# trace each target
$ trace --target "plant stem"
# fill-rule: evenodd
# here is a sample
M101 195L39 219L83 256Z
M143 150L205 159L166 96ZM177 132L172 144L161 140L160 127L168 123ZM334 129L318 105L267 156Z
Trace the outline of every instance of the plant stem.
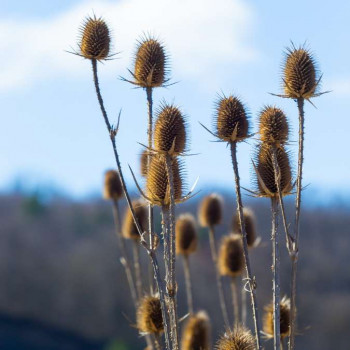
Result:
M256 341L257 349L261 350L260 327L259 325L258 308L256 300L256 287L255 277L252 275L248 250L247 238L246 233L243 212L243 208L241 196L240 185L240 179L239 175L237 157L236 142L231 142L231 155L235 178L235 185L237 206L238 212L238 216L240 225L240 229L242 237L243 251L244 255L245 265L246 272L251 298L252 311L254 324Z
M216 246L216 242L215 231L213 226L212 226L210 227L209 228L209 235L211 254L215 269L217 287L218 291L220 306L225 326L228 330L231 328L228 316L227 309L223 287L222 282L222 278L219 273L218 266L217 250Z
M237 284L237 280L234 276L233 278L232 276L230 286L231 286L232 304L233 308L234 320L234 326L237 326L239 323L239 308L238 295Z
M114 154L117 167L119 174L124 195L127 201L128 206L131 211L135 225L140 235L140 241L146 250L151 260L154 272L156 283L159 293L162 311L162 314L164 322L164 326L167 350L171 350L169 340L167 337L167 332L168 326L166 318L166 306L164 293L164 289L160 275L159 267L157 259L153 249L148 247L147 243L143 239L143 232L137 219L132 204L126 185L120 163L119 156L117 150L115 138L116 133L112 128L109 121L104 105L102 97L100 90L99 85L97 70L97 62L94 58L90 61L92 62L93 76L95 88L98 100L105 123L110 137Z
M244 287L244 285L241 289L241 302L242 306L241 315L242 320L241 321L243 326L245 326L247 321L247 293Z
M139 244L137 240L133 240L133 248L134 264L135 276L136 284L136 288L139 301L142 297L142 289L143 289L142 285L142 281L140 265L140 264Z
M191 316L193 313L193 297L191 279L190 268L189 261L189 257L186 253L183 257L184 272L186 288L187 301L188 307L188 312Z

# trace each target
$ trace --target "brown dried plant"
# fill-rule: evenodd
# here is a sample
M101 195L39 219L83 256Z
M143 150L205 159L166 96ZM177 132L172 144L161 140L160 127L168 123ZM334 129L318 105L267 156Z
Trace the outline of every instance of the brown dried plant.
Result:
M250 330L240 326L236 326L233 330L226 333L220 338L215 347L216 350L256 350L256 344L255 339Z

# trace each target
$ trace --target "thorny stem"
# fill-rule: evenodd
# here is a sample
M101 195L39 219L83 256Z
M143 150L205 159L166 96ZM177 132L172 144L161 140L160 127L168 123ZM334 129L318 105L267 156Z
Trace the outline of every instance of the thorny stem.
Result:
M231 277L230 285L231 287L232 302L234 318L234 326L237 326L239 323L239 306L238 297L237 280L235 277Z
M230 327L230 324L228 316L226 304L225 297L223 290L222 279L219 273L218 266L217 250L216 245L215 231L213 226L212 226L210 227L209 228L209 235L211 254L215 269L216 279L219 298L220 306L222 313L224 321L225 326L229 331Z
M241 318L242 318L241 321L243 326L247 325L246 324L247 318L247 292L244 287L242 288L241 289L241 305L242 303Z
M241 197L240 182L236 150L236 142L231 142L231 153L232 161L235 177L235 181L236 197L240 229L242 236L243 251L244 255L246 273L248 282L251 299L252 310L255 332L256 341L257 349L261 350L260 327L259 325L258 308L256 300L256 287L255 277L252 275L248 250L247 238L246 233L244 221L242 200Z
M280 350L280 273L279 268L280 268L279 245L277 222L278 208L276 199L272 197L271 201L272 219L272 228L271 235L272 245L273 267L273 312L274 334L274 350Z
M140 264L139 243L135 240L133 242L133 250L134 264L135 276L136 284L136 288L138 296L138 299L141 300L142 296L142 281L140 265Z
M191 280L190 267L189 261L189 257L186 253L183 257L184 272L186 288L187 301L188 307L188 312L191 316L193 313L193 297Z
M100 90L99 85L97 70L97 61L94 59L92 59L93 78L97 96L103 117L110 137L115 158L116 163L120 178L123 191L129 208L132 214L135 225L140 235L140 241L146 250L151 260L154 272L154 275L160 299L164 324L165 335L166 343L167 350L171 350L169 341L168 336L168 325L166 319L166 305L165 300L164 289L160 274L157 258L153 249L149 247L143 238L143 232L135 214L129 194L127 190L117 150L115 138L116 134L116 131L112 129L105 109L102 97Z

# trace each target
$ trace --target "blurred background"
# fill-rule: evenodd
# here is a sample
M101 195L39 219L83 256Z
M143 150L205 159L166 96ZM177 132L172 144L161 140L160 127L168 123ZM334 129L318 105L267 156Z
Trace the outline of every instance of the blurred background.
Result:
M173 85L154 92L155 108L163 99L179 105L188 118L192 156L185 158L187 183L190 187L198 175L200 194L178 208L178 212L190 211L196 214L198 203L203 195L213 191L221 193L225 199L225 219L219 234L228 233L234 207L233 176L228 149L224 144L216 143L198 122L211 126L215 99L220 92L239 95L250 110L252 129L256 129L257 115L264 105L273 104L285 110L292 128L290 151L295 165L297 148L297 108L293 101L272 96L270 92L281 93L281 66L287 46L305 44L314 54L323 75L322 90L332 92L313 100L316 108L306 103L306 129L304 183L307 187L304 192L299 278L299 349L348 349L350 316L350 266L349 262L350 192L350 159L345 151L350 123L348 116L350 93L349 47L348 43L350 4L344 0L321 4L315 1L286 3L274 1L268 3L238 0L146 0L89 1L0 0L0 102L1 106L0 149L0 341L0 349L98 349L109 350L142 349L146 346L133 327L135 319L123 271L119 262L110 204L101 200L103 173L114 165L112 152L94 92L90 63L66 52L76 48L79 26L87 15L103 16L113 30L113 45L118 59L99 65L101 88L111 120L115 122L122 107L122 116L117 142L128 185L137 196L127 165L131 165L139 179L139 159L142 148L137 142L146 143L146 93L120 80L120 75L129 79L137 40L143 33L151 33L162 40L168 51ZM192 258L196 307L207 309L213 324L213 342L223 330L221 323L206 230L201 229L199 252ZM243 201L256 212L262 244L252 255L254 272L257 276L260 306L268 303L271 295L270 256L270 219L269 202L246 195ZM243 187L252 188L252 158L256 140L239 145L238 157ZM289 270L288 257L284 254L283 291L287 294ZM180 300L184 300L181 263L178 270ZM180 313L185 314L185 305L180 302ZM292 214L292 197L287 206Z

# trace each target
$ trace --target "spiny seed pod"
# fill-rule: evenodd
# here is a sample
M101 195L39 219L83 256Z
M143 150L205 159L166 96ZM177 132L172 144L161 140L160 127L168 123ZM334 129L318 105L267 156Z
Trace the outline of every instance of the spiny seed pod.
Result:
M145 150L144 150L141 155L140 160L140 168L141 176L146 177L147 175L148 159L149 153Z
M110 49L110 34L109 29L105 21L101 17L97 19L94 15L94 17L87 17L84 22L80 29L81 33L80 43L79 45L80 51L80 55L85 58L88 59L104 60L104 59L108 58Z
M183 214L179 216L176 222L175 230L176 234L176 253L183 255L188 255L196 251L197 247L197 234L196 223L194 217L190 214Z
M153 333L158 334L163 332L163 321L162 316L161 305L159 297L155 296L149 296L149 295L142 298L138 307L137 314L137 327L140 332L150 334L148 333Z
M278 190L276 185L274 171L272 155L272 150L269 146L265 144L261 144L258 150L257 161L257 185L259 192L259 196L264 197L269 197L271 198L278 197ZM292 187L292 176L290 163L288 154L284 148L280 147L276 149L277 163L280 170L280 186L282 197L291 193Z
M241 141L248 137L249 125L248 120L248 116L244 106L238 98L233 96L227 97L222 97L218 100L216 108L215 127L217 136L222 140L228 142Z
M215 349L218 350L255 350L256 348L255 339L250 330L246 329L245 327L239 326L234 329L234 330L224 334L219 340L216 345Z
M164 103L158 112L158 114L154 129L154 149L160 153L167 153L173 155L177 155L185 151L186 143L186 123L184 117L178 108L173 105L169 105Z
M181 350L210 350L210 324L209 319L207 315L204 311L199 311L196 315L190 316L190 317L185 326L182 337Z
M198 214L199 218L200 225L204 227L212 227L221 223L223 212L223 201L222 197L217 194L213 193L205 197L202 201L200 205Z
M118 200L123 196L122 184L121 183L120 177L118 172L114 170L107 170L105 174L104 185L104 189L103 196L105 199Z
M281 109L271 106L267 106L260 112L259 125L259 132L261 141L269 144L278 146L286 143L288 139L289 129L287 119L284 113Z
M228 276L235 277L241 275L243 271L244 267L244 259L242 243L241 236L238 234L231 234L228 236L224 237L221 243L218 259L218 265L219 273L223 276Z
M243 208L243 215L244 221L247 240L248 247L253 247L257 239L256 222L255 216L252 210L248 208ZM233 232L237 232L237 233L241 234L240 224L239 219L238 213L237 211L233 218L232 226L233 228Z
M162 86L166 81L167 69L167 56L165 52L164 48L160 42L152 38L145 38L139 41L135 57L134 72L135 84L145 88L149 88L158 87Z
M290 328L290 299L284 296L280 302L280 333L282 338L289 336L290 331L289 326ZM274 336L273 303L271 303L265 307L265 312L263 320L263 328L266 338L273 338Z
M147 176L146 186L146 190L147 196L154 205L166 206L170 204L170 190L167 171L166 167L166 163L164 157L157 156L153 156L151 160L150 167ZM179 202L181 200L183 187L182 168L181 164L175 157L172 161L172 170L173 176L174 194L175 202Z
M285 95L293 99L300 98L308 99L314 96L319 83L319 73L316 67L314 59L309 51L301 47L297 49L294 46L287 50L284 66L284 77L283 79Z
M141 238L134 222L132 214L129 208L127 208L124 218L122 230L122 234L124 238L137 240ZM146 204L141 200L136 200L132 202L133 208L141 229L144 232L147 228L148 213Z

